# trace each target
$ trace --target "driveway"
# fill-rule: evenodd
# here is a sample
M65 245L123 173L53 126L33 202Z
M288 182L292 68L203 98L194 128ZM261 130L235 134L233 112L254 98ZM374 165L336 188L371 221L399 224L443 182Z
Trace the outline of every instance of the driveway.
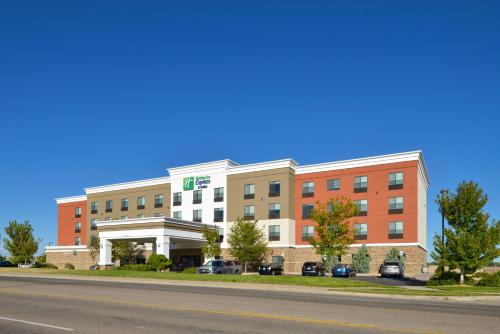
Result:
M382 278L379 276L359 276L359 275L350 279L354 280L368 282L380 284L388 286L424 286L426 282L425 280L418 280L420 279L406 277L402 279L398 278Z

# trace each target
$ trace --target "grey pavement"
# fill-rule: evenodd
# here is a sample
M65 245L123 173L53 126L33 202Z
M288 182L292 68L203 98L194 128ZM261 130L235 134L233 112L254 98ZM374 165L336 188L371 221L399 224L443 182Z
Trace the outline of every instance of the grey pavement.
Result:
M130 283L107 281L0 276L0 333L180 333L387 333L495 333L500 327L500 307L498 303L452 302L377 298L320 293L306 293L274 290L272 285L267 290L256 290L216 287Z

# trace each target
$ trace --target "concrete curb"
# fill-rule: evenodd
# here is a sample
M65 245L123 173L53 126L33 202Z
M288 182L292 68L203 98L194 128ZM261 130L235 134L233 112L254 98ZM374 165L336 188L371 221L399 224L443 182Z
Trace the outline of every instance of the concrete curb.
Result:
M166 285L171 286L180 286L233 289L264 291L268 291L272 288L273 291L314 294L325 294L372 298L435 301L472 302L477 303L483 301L488 302L497 302L500 306L500 296L413 296L390 294L381 294L366 292L339 291L334 288L328 287L315 287L292 285L266 284L247 283L225 282L194 281L180 280L156 279L116 277L103 277L72 275L56 275L58 274L41 275L10 273L0 273L0 277L18 277L41 278L67 280L96 281L136 284Z

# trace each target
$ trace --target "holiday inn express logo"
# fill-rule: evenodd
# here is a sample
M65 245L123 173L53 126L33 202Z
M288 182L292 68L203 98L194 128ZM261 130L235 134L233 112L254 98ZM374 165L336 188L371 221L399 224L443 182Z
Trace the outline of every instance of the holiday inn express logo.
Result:
M193 190L194 188L194 177L187 177L183 178L183 190L185 191L189 190Z

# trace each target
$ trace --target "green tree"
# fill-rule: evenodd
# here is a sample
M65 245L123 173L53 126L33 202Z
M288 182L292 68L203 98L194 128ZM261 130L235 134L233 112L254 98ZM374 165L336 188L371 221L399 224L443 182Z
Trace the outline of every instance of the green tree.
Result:
M456 193L443 193L437 196L436 202L439 206L439 210L444 216L448 222L449 226L444 232L445 240L444 244L439 236L434 236L434 252L430 255L439 263L442 268L448 267L449 270L460 269L460 284L464 284L465 274L470 274L482 267L487 265L500 255L500 250L498 246L500 242L500 223L494 220L489 224L490 215L483 210L488 200L487 196L477 183L464 181L457 186Z
M352 233L349 220L357 213L357 207L350 199L343 197L340 197L330 200L326 203L317 202L315 207L312 213L311 218L316 224L314 228L315 232L315 236L308 241L315 250L316 254L320 255L325 266L326 271L330 272L337 258L347 253L348 248L354 241L352 237Z
M144 252L143 248L138 247L135 243L130 242L121 240L116 240L112 242L112 255L114 259L120 259L120 264L129 263L136 263L139 258L143 256Z
M216 258L220 257L221 251L220 242L220 238L217 230L213 229L205 228L203 232L203 237L207 240L206 244L203 245L202 250L206 258Z
M4 256L0 254L0 261L2 261L6 260L5 256Z
M356 269L357 272L362 273L367 273L371 270L370 269L371 256L369 255L367 246L364 243L360 248L356 255L354 253L352 260L352 265L354 269Z
M17 223L17 221L11 221L5 229L5 232L8 237L3 239L5 249L10 253L12 262L17 263L23 263L31 262L35 253L37 252L40 240L34 238L33 229L31 225L28 221L24 221L24 223Z
M263 231L257 227L257 221L245 221L238 218L231 228L228 238L228 243L230 247L229 251L232 256L236 258L244 264L244 271L247 272L248 263L256 262L260 262L269 252Z
M96 263L96 260L100 252L100 239L97 237L93 235L90 238L89 245L88 243L89 253L93 260L93 263Z
M165 269L171 265L172 264L172 260L168 259L165 255L161 254L152 254L149 258L147 263L149 267L159 272L160 271Z
M404 269L406 265L406 259L404 255L399 249L395 248L391 248L389 252L386 255L384 260L390 262L399 262Z

